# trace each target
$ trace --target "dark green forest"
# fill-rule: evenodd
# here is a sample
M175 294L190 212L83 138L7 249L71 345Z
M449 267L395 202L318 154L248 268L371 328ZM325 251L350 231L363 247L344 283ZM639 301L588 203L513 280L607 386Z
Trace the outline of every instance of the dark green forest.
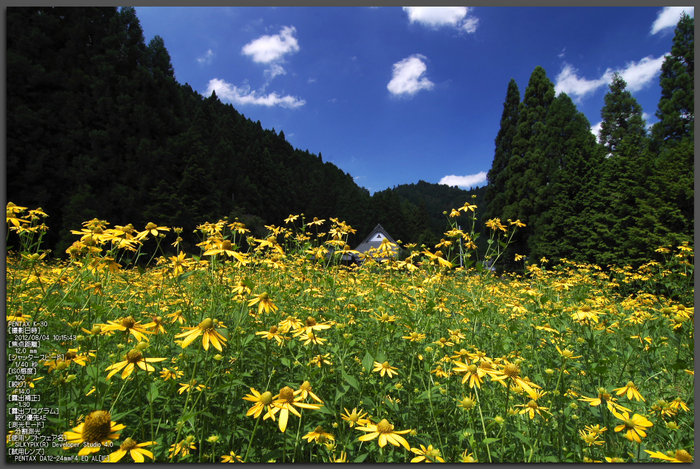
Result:
M555 259L563 257L600 264L638 264L654 257L656 247L692 241L694 231L693 204L693 59L693 18L682 17L661 75L662 96L656 114L660 121L648 133L641 108L618 75L606 95L600 144L590 131L590 124L566 94L557 95L543 68L535 68L521 101L517 84L510 80L487 186L469 191L421 181L370 194L346 173L319 155L296 149L286 141L283 130L265 129L213 95L206 97L177 82L166 45L158 35L147 44L133 7L121 8L7 8L7 200L26 207L41 207L49 216L45 247L62 257L84 221L97 218L116 224L132 223L139 230L149 222L183 228L184 250L195 253L193 229L202 222L238 218L258 237L266 232L264 225L281 225L290 214L342 219L358 231L349 244L356 245L380 222L396 240L433 246L441 238L448 222L444 213L469 201L480 206L478 231L488 218L518 219L527 224L515 237L512 253Z

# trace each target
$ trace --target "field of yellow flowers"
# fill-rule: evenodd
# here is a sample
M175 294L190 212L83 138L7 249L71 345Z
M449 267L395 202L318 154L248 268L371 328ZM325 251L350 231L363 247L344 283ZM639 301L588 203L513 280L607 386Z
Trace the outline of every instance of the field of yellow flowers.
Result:
M527 265L523 274L498 276L467 257L459 268L457 244L474 253L476 233L464 233L452 226L438 248L409 246L401 259L387 257L388 244L367 256L360 267L339 263L352 228L340 221L290 216L282 227L268 226L269 237L256 240L239 221L222 220L197 227L201 241L197 255L180 251L180 228L147 225L142 231L96 219L84 222L65 260L47 260L38 247L45 229L45 212L7 205L8 234L17 240L7 256L7 325L39 324L49 340L41 340L36 374L7 386L7 422L14 416L11 395L30 392L41 396L41 402L28 405L53 409L42 432L60 442L45 449L48 456L86 455L107 461L138 462L691 462L694 454L694 358L693 249L688 245L660 247L667 260L633 269L622 265L606 270L565 260L549 269L547 259ZM489 220L493 250L486 255L496 261L519 223L504 224ZM8 430L7 451L36 438ZM139 265L127 262L146 250L156 254ZM475 206L467 204L447 216L467 214L473 218ZM17 350L7 347L8 369L16 367Z

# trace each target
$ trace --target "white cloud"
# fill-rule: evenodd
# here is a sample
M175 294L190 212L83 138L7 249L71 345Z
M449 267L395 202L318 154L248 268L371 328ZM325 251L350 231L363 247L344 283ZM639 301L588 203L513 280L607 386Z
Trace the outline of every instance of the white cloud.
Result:
M597 140L600 142L599 134L600 134L602 123L602 121L601 121L591 127L591 132L595 135Z
M468 16L469 7L403 7L403 11L407 11L410 23L416 22L428 27L435 28L439 28L445 26L450 26L468 33L475 33L479 19Z
M264 71L264 75L268 78L268 82L278 75L282 75L286 74L286 72L284 68L278 64L274 63L272 65L271 63L271 68Z
M279 106L289 108L296 108L302 106L306 103L305 100L290 96L279 96L277 93L273 92L266 95L260 94L254 90L251 91L249 86L245 85L240 87L227 83L223 80L215 79L209 81L206 95L210 95L214 90L219 99L236 104L244 105L249 104L267 106Z
M667 28L675 28L680 18L683 11L690 17L694 17L694 7L664 7L659 13L651 28L651 34L655 34Z
M393 75L391 80L386 87L393 95L401 95L406 94L411 96L423 89L428 90L432 89L434 85L430 80L423 76L427 68L423 60L427 60L425 56L419 54L415 54L393 64Z
M487 180L487 173L483 171L476 174L463 176L449 175L442 178L438 183L450 186L456 186L460 187L467 188L473 187L482 183Z
M269 63L281 60L287 54L294 53L300 50L297 39L294 36L296 29L292 26L284 26L278 35L265 35L245 45L242 49L242 54L252 57L253 61L259 63Z
M634 92L640 90L650 83L653 78L661 73L661 67L665 58L665 54L657 58L650 56L643 58L639 63L631 62L622 70L618 70L622 77L627 83L627 90ZM609 72L610 80L612 79L612 72Z
M564 93L570 96L580 98L596 90L607 83L605 74L602 78L594 80L586 80L588 79L578 77L576 69L569 64L565 63L563 68L556 78L555 87L557 94Z
M197 58L198 63L203 64L211 64L214 55L213 51L210 49L202 56Z
M596 79L591 80L577 76L577 71L572 65L565 63L561 71L557 76L555 80L555 88L558 95L563 92L575 99L579 100L598 89L611 83L615 72L619 73L627 84L626 90L632 92L638 91L650 84L655 77L660 74L665 55L655 58L649 56L642 59L637 63L633 61L626 64L625 68L620 68L615 70L607 69L601 77Z

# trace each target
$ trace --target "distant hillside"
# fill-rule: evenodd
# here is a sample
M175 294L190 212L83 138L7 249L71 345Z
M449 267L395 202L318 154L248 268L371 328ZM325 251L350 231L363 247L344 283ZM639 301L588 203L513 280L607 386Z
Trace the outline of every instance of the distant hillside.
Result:
M485 209L484 198L486 187L465 190L440 184L429 183L421 180L417 183L405 184L381 191L375 193L372 198L373 205L380 207L382 217L380 221L390 234L397 239L422 243L432 248L440 239L447 228L448 222L445 213L461 207L467 202L479 206L479 215L483 215ZM470 227L466 225L467 217L463 216L457 220L465 231ZM477 231L481 230L482 223L478 220L476 227ZM399 212L402 216L391 216ZM476 198L471 197L476 194Z

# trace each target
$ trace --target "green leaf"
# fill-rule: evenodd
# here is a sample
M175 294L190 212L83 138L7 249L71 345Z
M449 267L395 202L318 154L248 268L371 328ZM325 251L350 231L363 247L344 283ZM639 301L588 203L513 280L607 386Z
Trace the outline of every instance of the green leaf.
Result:
M359 385L355 377L348 375L343 371L343 377L347 383L355 389L359 391L360 390Z
M362 463L366 458L369 454L369 452L366 452L355 458L356 459L352 462L357 463Z
M181 274L177 277L176 278L176 282L179 283L180 283L185 280L196 272L198 271L194 270L191 270L193 271L186 272L182 274Z
M374 363L374 358L367 351L362 361L363 369L364 367L365 372L369 373L372 371Z
M497 441L499 441L499 439L497 438L487 438L483 440L483 443L488 445Z
M524 442L526 445L531 446L531 444L529 438L528 438L521 433L516 431L514 434L517 438Z
M287 367L287 368L291 368L291 362L289 358L285 357L281 357L280 359L281 363Z
M155 383L151 383L149 390L146 394L146 399L147 397L148 402L152 404L159 396L158 388L157 387Z

